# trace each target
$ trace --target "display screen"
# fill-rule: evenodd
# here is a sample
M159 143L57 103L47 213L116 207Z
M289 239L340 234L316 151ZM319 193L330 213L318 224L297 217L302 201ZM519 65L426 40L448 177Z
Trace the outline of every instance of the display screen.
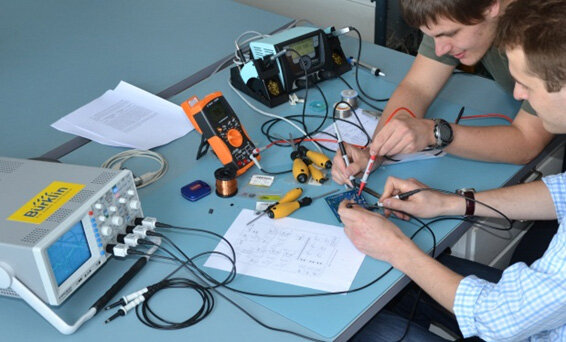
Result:
M60 285L67 279L91 257L91 253L88 244L84 230L83 224L79 221L68 231L47 249L47 252L57 284Z
M281 49L289 49L286 54L287 65L286 67L287 71L284 71L293 79L304 76L304 70L300 67L299 63L301 56L307 56L312 64L307 71L310 72L317 71L322 65L323 60L321 60L321 47L319 34L285 45ZM296 54L300 54L300 56Z
M208 104L205 110L207 115L212 122L217 123L218 123L227 116L225 104L221 102L221 98L217 98L217 100Z
M311 58L315 56L315 44L314 40L319 38L317 37L311 37L295 43L290 44L288 47L293 49L298 52L302 56L307 56L311 57ZM292 52L291 51L291 55L294 63L298 63L299 57L296 53Z

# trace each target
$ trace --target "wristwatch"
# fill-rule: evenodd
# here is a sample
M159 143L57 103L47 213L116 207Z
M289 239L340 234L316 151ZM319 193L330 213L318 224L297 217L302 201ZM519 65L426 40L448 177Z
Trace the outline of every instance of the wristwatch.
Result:
M442 149L449 145L453 140L453 132L452 128L448 122L442 119L437 118L433 120L435 121L434 130L434 136L436 140L436 144L433 147L436 149Z
M473 188L464 188L456 190L456 193L464 197L466 201L466 205L465 216L473 216L475 212L475 189Z

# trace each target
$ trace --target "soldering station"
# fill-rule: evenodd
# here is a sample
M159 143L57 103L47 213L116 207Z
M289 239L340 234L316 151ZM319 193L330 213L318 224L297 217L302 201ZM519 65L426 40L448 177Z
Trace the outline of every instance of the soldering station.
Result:
M222 297L257 322L256 318L230 298L231 292L253 296L292 298L324 296L362 291L391 272L392 268L362 284L340 292L301 291L289 293L273 293L240 289L237 284L236 255L230 241L207 229L183 227L163 223L144 215L138 189L157 181L167 172L167 162L160 156L151 155L161 165L160 170L139 177L126 170L123 161L112 161L100 168L34 160L0 158L0 212L4 219L0 229L0 295L21 298L63 334L72 334L83 324L106 308L112 310L105 323L119 325L119 318L134 310L143 324L154 329L171 330L189 327L214 314L214 298ZM330 188L329 175L335 151L319 144L323 139L314 137L325 123L334 127L328 141L337 143L347 166L349 162L337 122L345 122L366 137L365 148L372 139L357 117L360 112L378 119L385 99L367 97L358 80L359 67L377 77L385 77L384 71L361 61L361 42L357 57L346 57L339 38L348 32L360 33L353 27L320 29L308 26L295 26L271 35L257 35L245 46L236 45L236 64L229 69L229 82L236 95L254 111L272 117L263 123L261 130L269 143L261 147L256 132L247 131L243 124L250 114L235 111L230 104L235 95L217 91L192 96L181 103L183 111L200 136L200 146L186 146L185 158L214 160L217 167L207 171L214 184L194 178L180 185L172 196L182 196L188 205L209 202L214 195L225 203L238 204L238 179L243 180L246 173L256 172L282 179L287 175L284 193L246 223L247 228L260 229L262 220L278 220L306 210L315 201L326 202L339 225L338 205L345 200L371 210L384 210L379 200L380 194L367 185L372 165L368 165L362 179L350 178L354 188ZM104 266L110 258L137 257L137 261L123 277L108 282L116 282L74 323L66 323L49 307L61 305ZM233 268L222 281L196 263L196 259L216 253L211 251L192 256L174 241L168 232L174 230L188 232L229 245L233 253L221 255ZM188 289L197 293L203 304L197 314L179 322L172 322L154 313L149 305L152 295L169 288ZM178 266L167 275L156 275L155 283L125 295L124 288L147 263L154 260ZM272 109L291 100L302 105L302 113L284 116L276 115L254 106L254 101ZM309 90L317 89L324 99L325 114L307 114ZM325 81L342 82L344 90L334 96L339 100L330 105L318 84ZM260 323L264 327L312 340L319 340L306 335ZM272 132L285 123L295 130L286 137ZM342 77L349 72L356 72L356 89ZM436 239L428 223L418 220L421 227L411 238L425 228ZM273 158L286 167L269 171L264 165L274 165ZM316 128L308 128L305 117L321 121ZM222 213L222 208L211 208L207 214ZM181 271L189 274L190 279L180 276ZM275 153L276 149L285 149L284 153Z

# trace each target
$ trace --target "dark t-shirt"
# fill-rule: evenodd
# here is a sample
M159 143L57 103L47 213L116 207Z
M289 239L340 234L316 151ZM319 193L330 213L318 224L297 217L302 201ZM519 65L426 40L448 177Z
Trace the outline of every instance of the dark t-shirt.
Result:
M515 83L508 69L508 58L496 48L493 45L483 57L482 56L481 62L497 83L507 92L512 95ZM459 60L449 55L445 55L438 57L435 52L435 44L433 39L429 36L423 34L423 39L419 48L419 54L447 65L455 66L459 64ZM535 110L532 107L527 101L522 101L522 109L531 114L536 114Z

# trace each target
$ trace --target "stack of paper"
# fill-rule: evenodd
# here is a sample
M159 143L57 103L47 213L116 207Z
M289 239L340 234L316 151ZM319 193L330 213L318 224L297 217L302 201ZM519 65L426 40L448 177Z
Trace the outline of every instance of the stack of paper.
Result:
M170 142L185 135L193 129L193 127L181 107L157 96L122 81L115 89L106 91L103 95L60 119L51 125L58 130L84 137L102 144L114 146L126 147L147 150Z

